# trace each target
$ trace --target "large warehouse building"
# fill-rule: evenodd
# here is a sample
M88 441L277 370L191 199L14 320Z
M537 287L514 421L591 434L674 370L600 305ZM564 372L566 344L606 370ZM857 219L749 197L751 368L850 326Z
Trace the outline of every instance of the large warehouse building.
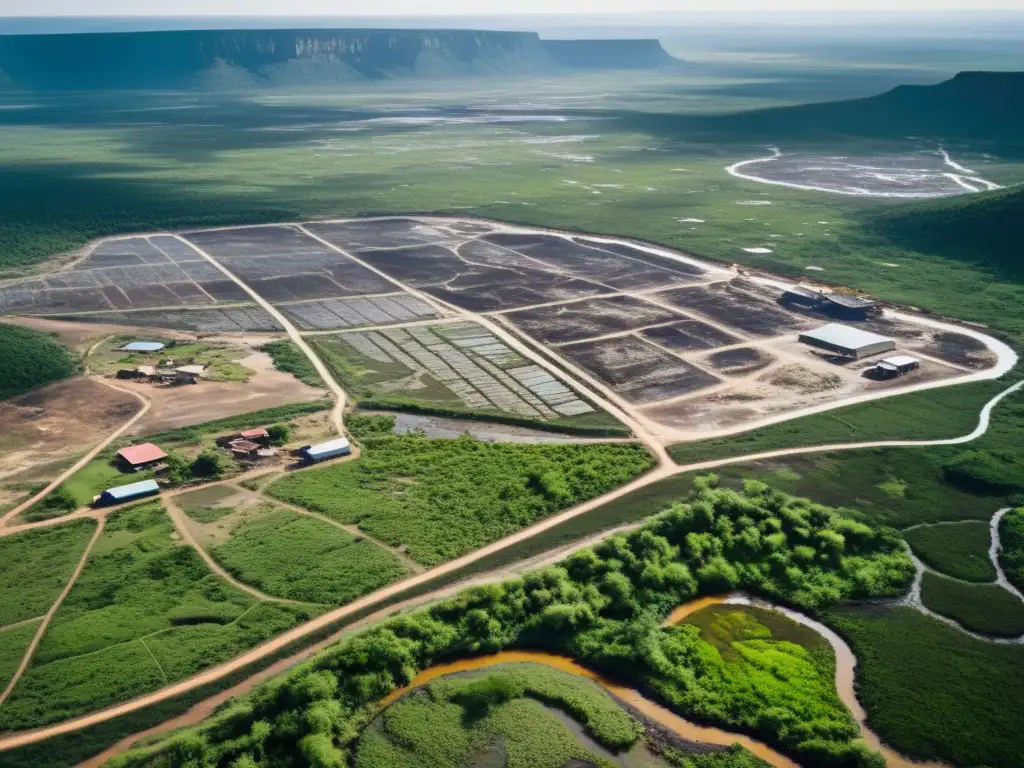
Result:
M894 350L897 344L894 340L877 334L837 323L833 323L799 335L799 342L846 357L858 359Z

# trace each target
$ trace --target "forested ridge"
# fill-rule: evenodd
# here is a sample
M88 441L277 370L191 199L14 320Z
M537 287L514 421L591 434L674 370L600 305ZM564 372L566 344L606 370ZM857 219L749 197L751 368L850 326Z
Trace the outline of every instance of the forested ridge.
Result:
M0 401L25 393L45 385L74 375L78 368L78 359L52 335L14 325L0 323Z
M701 595L741 589L815 612L840 600L894 596L905 590L915 571L897 533L847 519L835 510L749 482L741 492L717 488L717 477L699 479L694 495L684 503L676 503L635 532L613 536L594 548L579 551L555 566L504 583L470 589L429 609L392 619L343 642L302 667L267 684L202 727L117 758L115 766L346 766L364 728L376 715L376 702L426 668L441 661L512 648L533 648L565 654L636 687L690 718L748 732L778 746L806 766L883 766L882 759L859 743L856 723L834 695L826 695L803 671L808 661L798 654L752 654L753 677L730 672L717 649L701 639L699 628L687 625L661 629L661 622L673 607Z

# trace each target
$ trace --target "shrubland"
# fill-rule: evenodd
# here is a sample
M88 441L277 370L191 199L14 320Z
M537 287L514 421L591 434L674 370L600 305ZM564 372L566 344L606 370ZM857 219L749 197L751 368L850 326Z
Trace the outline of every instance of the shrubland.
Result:
M917 556L932 569L950 577L971 582L990 582L996 579L996 571L989 558L991 535L988 523L981 521L965 521L963 522L924 526L905 531L903 535Z
M592 549L580 550L555 566L504 583L471 589L425 610L395 618L348 639L287 676L273 680L205 726L115 760L116 766L159 766L193 760L196 765L228 765L239 759L261 766L341 765L355 748L359 732L376 716L376 703L419 671L443 660L513 648L533 648L564 654L636 687L694 719L750 732L786 751L807 766L878 766L882 763L857 741L859 731L851 716L831 697L822 699L820 683L793 673L803 664L814 666L814 660L797 655L776 669L771 652L754 660L758 683L724 674L726 662L695 626L660 627L671 607L699 596L740 588L815 612L847 599L893 596L907 588L914 570L897 534L847 519L832 509L794 498L753 481L741 492L717 488L714 476L701 480L692 499L674 505L634 532L614 536Z
M391 422L367 419L349 424L364 447L360 459L288 475L266 487L268 495L313 510L346 524L354 524L391 546L406 546L410 556L424 565L434 565L508 535L557 511L610 491L653 467L653 459L639 443L547 445L487 443L467 438L433 440L417 435L392 435L376 431L376 426Z
M1015 595L997 584L968 584L926 571L922 583L921 600L926 607L957 622L967 630L991 636L1016 638L1024 635L1024 603Z
M0 360L3 364L0 368L0 401L25 393L47 384L73 376L79 369L79 360L52 335L31 329L0 322Z
M1020 507L1006 514L1000 522L999 530L1001 549L999 556L1000 564L1004 571L1008 580L1020 590L1024 591L1024 507Z

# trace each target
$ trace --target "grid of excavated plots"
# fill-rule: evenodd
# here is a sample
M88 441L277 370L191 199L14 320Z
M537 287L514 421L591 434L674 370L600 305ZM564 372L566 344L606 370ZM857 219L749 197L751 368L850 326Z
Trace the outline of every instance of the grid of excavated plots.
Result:
M413 377L428 375L445 386L467 406L476 409L494 410L541 419L579 415L592 412L594 408L545 370L524 360L497 337L474 322L345 333L340 338L364 356L380 363L398 363Z

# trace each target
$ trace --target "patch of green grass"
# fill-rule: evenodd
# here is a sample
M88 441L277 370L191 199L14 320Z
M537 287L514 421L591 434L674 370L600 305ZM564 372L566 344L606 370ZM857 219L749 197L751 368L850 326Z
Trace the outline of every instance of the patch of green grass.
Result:
M317 604L340 605L406 576L407 571L396 556L366 539L358 540L331 524L287 510L278 510L241 522L232 532L231 539L211 550L212 556L236 578L274 596Z
M857 658L857 695L867 711L869 723L884 743L907 755L922 760L938 760L957 765L1017 768L1024 750L1024 731L1020 726L1020 714L1024 709L1024 647L987 643L970 638L958 630L906 607L867 606L832 609L825 614L826 621L848 640Z
M882 440L926 440L948 438L970 433L977 425L981 408L995 395L1009 385L1005 382L983 382L912 393L848 406L824 413L816 414L726 437L702 441L676 444L669 448L670 454L680 465L796 447ZM891 484L881 488L887 493L897 489Z
M967 584L928 572L923 577L921 598L926 607L957 622L966 629L983 634L1001 637L1016 637L1024 635L1024 602L999 585L989 585Z
M260 604L211 573L194 550L177 542L169 519L159 503L149 503L113 512L84 569L47 630L30 666L0 714L0 729L32 727L93 710L162 685L229 658L311 617L316 612L308 608Z
M1008 580L1020 590L1024 591L1024 507L1020 507L1006 514L1000 522L999 531L1001 550L999 555L1000 563Z
M16 672L31 641L38 629L40 622L36 621L0 630L0 691L4 690Z
M233 507L224 505L225 501L239 495L237 491L227 486L219 485L205 488L201 488L179 496L176 500L186 514L191 518L203 524L215 522L230 514L234 511Z
M324 383L319 374L309 360L291 340L280 340L263 345L259 350L271 356L277 369L293 375L302 382L312 387L323 387Z
M270 495L314 510L345 523L353 523L392 546L406 546L411 557L426 565L437 564L507 535L554 512L606 492L638 476L653 466L651 457L639 444L539 445L485 443L469 439L431 440L413 435L366 438L364 452L358 460L285 476L266 488Z
M831 649L826 640L811 629L795 622L778 612L750 606L720 604L701 609L687 616L684 623L698 628L702 639L717 649L724 660L732 662L743 661L744 643L753 642L755 646L762 641L786 642L800 646L814 656L824 650L827 657L831 657ZM834 661L823 669L826 674L834 674Z
M0 358L3 362L0 372L0 401L16 396L53 382L71 377L79 370L79 362L74 354L58 342L53 335L15 325L0 322Z
M148 470L130 472L124 471L116 464L111 456L105 454L91 461L65 481L63 486L71 495L79 507L91 505L94 498L107 489L137 482L155 477L154 471Z
M916 555L931 568L945 575L965 581L976 582L993 582L997 575L988 555L991 539L989 524L982 521L963 522L921 527L904 532L904 536Z
M91 520L79 520L61 525L38 529L0 538L0 593L0 627L44 615L65 586L95 530L96 523Z

